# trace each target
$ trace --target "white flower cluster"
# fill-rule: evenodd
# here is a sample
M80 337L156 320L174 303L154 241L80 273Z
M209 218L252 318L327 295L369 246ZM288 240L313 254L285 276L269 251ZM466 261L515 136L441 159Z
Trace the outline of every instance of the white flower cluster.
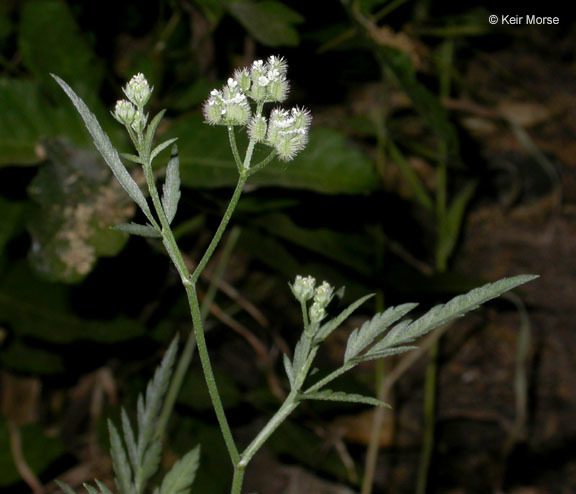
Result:
M256 60L249 68L237 69L233 78L229 78L222 90L213 90L202 108L206 122L212 125L247 125L250 139L274 147L280 159L287 161L293 159L305 146L308 140L308 133L312 117L306 109L294 108L289 111L281 109L273 109L268 120L260 115L252 116L248 98L259 104L271 102L283 102L288 96L289 84L286 78L287 64L283 58L272 56L265 61Z
M229 78L225 87L221 90L212 90L209 98L205 104L203 109L206 120L209 124L216 125L245 125L250 117L250 106L246 96L235 79Z
M321 285L316 288L316 280L311 276L303 277L298 275L291 287L291 289L296 299L302 303L304 303L313 298L313 302L309 310L310 322L314 324L319 323L326 315L325 309L333 298L333 287L325 281Z
M129 100L121 100L117 101L113 115L115 119L124 125L131 128L137 132L141 132L146 125L147 117L143 112L143 108L148 101L152 93L153 89L149 85L145 77L142 73L138 73L137 75L133 76L123 89L123 92Z
M271 111L269 122L266 143L274 147L280 158L285 161L291 160L299 152L305 147L308 141L308 133L311 121L310 111L296 107L289 111L282 109L275 109Z

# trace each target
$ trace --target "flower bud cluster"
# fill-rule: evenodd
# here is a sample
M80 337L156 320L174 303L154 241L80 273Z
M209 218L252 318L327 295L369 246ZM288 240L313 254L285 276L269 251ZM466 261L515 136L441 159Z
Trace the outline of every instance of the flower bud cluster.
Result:
M149 85L145 77L142 73L134 75L123 90L127 98L135 105L139 108L142 108L148 102L153 90Z
M113 114L114 118L127 127L132 129L137 132L142 132L147 124L147 115L144 115L143 108L148 101L153 90L149 85L143 74L139 73L133 76L123 89L128 100L121 100L117 101Z
M246 96L237 81L230 77L222 90L212 90L209 98L204 105L203 110L206 121L212 125L246 125L251 115L249 103Z
M325 280L315 291L312 305L309 310L310 322L313 323L319 323L326 315L325 309L330 302L333 296L333 288Z
M325 309L333 298L333 287L325 281L321 285L316 288L316 280L311 276L303 277L298 275L291 287L292 292L297 300L302 303L306 303L313 298L313 302L309 309L309 316L311 324L317 324L325 318L326 314Z
M315 286L316 280L311 276L304 277L297 275L295 280L291 288L294 295L297 300L302 303L305 303L313 297L315 292Z

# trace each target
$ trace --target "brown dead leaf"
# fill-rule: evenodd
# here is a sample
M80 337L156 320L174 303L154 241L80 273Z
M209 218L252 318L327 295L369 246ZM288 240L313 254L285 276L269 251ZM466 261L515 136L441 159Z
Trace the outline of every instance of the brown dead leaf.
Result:
M508 100L499 101L498 108L501 115L510 122L525 128L533 127L548 120L551 116L550 110L545 106L539 103L526 101L524 102Z

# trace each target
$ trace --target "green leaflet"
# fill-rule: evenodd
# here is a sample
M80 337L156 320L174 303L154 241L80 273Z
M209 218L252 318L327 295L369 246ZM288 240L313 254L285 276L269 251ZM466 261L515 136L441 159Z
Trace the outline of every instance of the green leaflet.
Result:
M329 389L320 391L302 394L301 397L303 399L344 402L359 403L390 408L390 405L382 401L375 398L362 395L342 392L336 392Z
M111 449L110 448L115 477L116 484L121 494L128 494L134 491L132 481L132 473L130 465L120 437L118 431L110 419L108 421L108 425Z
M64 483L58 480L56 480L57 485L61 488L64 493L65 494L76 494L74 490L71 487Z
M161 233L150 225L144 225L133 223L125 224L112 225L110 228L114 230L144 237L159 238L161 237Z
M169 472L165 476L160 488L160 494L186 494L190 492L190 488L195 478L199 463L200 451L200 447L198 446L188 452L184 457L174 464Z
M180 189L180 179L178 149L175 144L172 148L170 159L167 166L165 182L163 186L163 192L162 203L168 222L171 223L175 216L181 194Z
M399 306L388 308L385 312L377 314L371 319L362 325L362 327L353 331L350 335L347 344L344 359L345 364L353 359L366 348L392 324L397 321L417 306L417 304L404 304Z

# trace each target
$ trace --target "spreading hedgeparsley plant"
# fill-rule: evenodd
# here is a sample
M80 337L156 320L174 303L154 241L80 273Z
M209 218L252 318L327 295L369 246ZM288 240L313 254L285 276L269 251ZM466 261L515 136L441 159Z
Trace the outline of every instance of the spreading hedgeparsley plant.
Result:
M311 382L314 361L321 344L358 308L373 295L362 297L334 317L330 317L327 308L337 292L327 281L319 283L311 276L297 276L290 288L301 308L303 331L292 355L283 355L287 392L285 400L263 428L248 445L241 450L232 433L214 375L206 342L196 283L221 240L248 179L275 159L290 161L306 147L311 120L310 111L297 107L289 109L274 107L266 114L264 105L284 103L288 95L287 64L284 59L272 56L265 61L255 61L250 67L237 70L221 89L214 89L202 107L206 124L227 127L232 154L238 170L238 182L220 224L204 254L192 271L187 268L171 228L180 197L180 181L178 151L173 138L155 145L155 132L165 112L160 112L151 119L144 109L153 91L143 74L135 75L123 89L126 98L116 104L112 116L126 128L136 153L118 153L88 107L62 79L53 76L69 97L81 116L98 150L126 192L139 207L147 220L145 224L130 223L111 227L130 234L158 238L178 272L188 299L193 328L179 357L176 340L172 342L157 370L137 404L136 423L122 409L121 428L109 421L109 432L116 487L120 494L140 494L148 491L150 480L158 469L166 426L196 345L212 403L234 471L231 483L231 494L241 494L246 467L265 442L304 400L346 401L378 406L388 406L375 398L335 391L325 388L328 384L363 361L377 359L411 350L417 338L492 299L534 278L528 274L504 279L474 290L435 307L415 318L406 318L417 304L404 304L377 314L350 334L341 365L332 372ZM200 454L197 446L177 462L152 491L156 494L183 494L191 492ZM160 194L153 171L153 161L170 146L171 152ZM124 165L127 160L143 169L148 195L143 193ZM95 486L83 484L89 494L112 494L111 490L97 480ZM269 154L260 163L252 163L255 145L269 148ZM247 133L248 144L242 157L236 141L238 131ZM74 494L72 488L60 483L65 494Z

